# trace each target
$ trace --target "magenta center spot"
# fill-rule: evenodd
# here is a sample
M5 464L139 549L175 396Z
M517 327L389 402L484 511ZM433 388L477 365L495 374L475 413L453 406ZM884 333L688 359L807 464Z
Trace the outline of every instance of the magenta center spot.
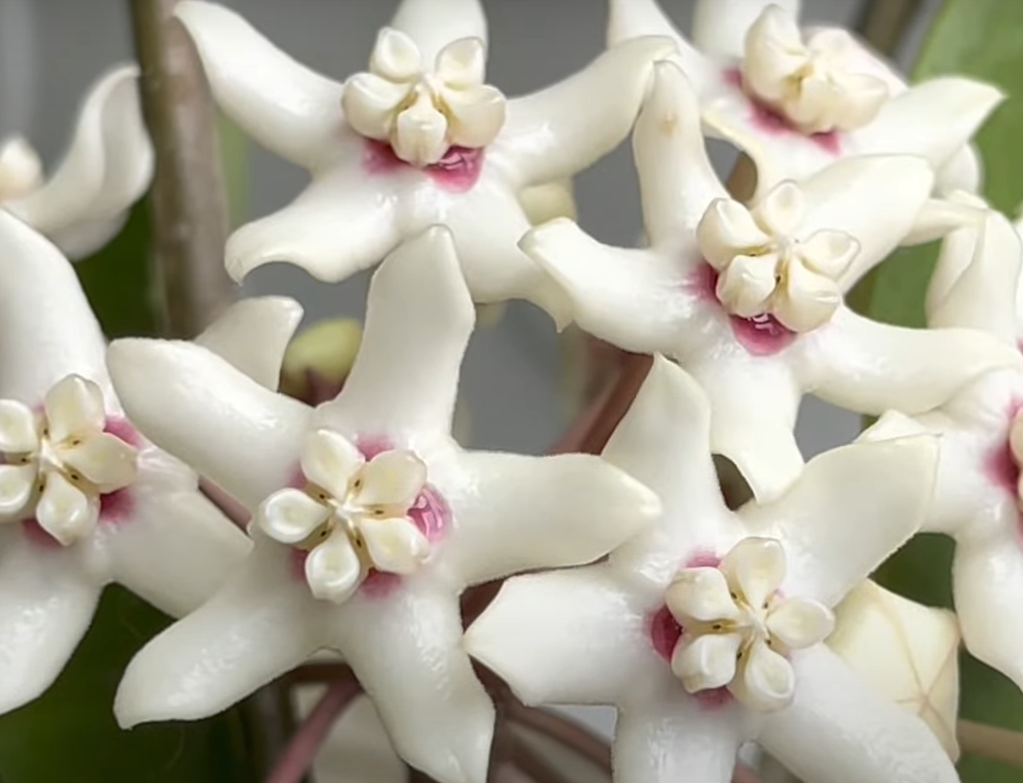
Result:
M663 606L651 616L649 624L649 631L652 644L657 654L669 664L676 647L682 640L684 634L684 630L671 613L667 606ZM700 691L693 695L700 705L706 708L715 708L729 703L733 698L726 687Z
M735 339L753 356L769 356L778 353L790 345L799 335L783 325L774 316L764 313L748 318L728 314L729 320ZM719 272L705 261L691 277L687 283L690 288L705 298L721 305L716 293Z
M100 505L99 518L102 523L118 524L128 520L134 508L134 500L129 487L105 494L100 495ZM128 444L136 448L141 448L142 441L137 431L127 420L122 418L108 417L104 425L104 432L111 434Z
M439 162L421 168L432 180L445 190L455 193L467 192L476 184L482 171L485 154L484 148L472 148L451 146ZM363 163L364 169L369 174L389 174L403 170L416 168L397 156L389 144L375 140L367 140Z
M806 133L798 129L782 114L772 107L767 105L751 94L744 86L741 71L737 68L729 68L723 75L725 81L743 92L749 102L751 113L750 120L759 130L772 135L789 135L805 138L830 155L837 156L841 153L842 140L839 132L833 131L814 133Z

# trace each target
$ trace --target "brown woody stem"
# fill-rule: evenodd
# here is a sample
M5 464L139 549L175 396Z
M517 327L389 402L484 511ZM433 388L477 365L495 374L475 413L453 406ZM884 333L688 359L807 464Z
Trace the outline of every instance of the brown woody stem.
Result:
M966 720L959 720L957 726L957 733L962 752L991 759L1023 770L1023 733Z
M177 0L130 0L136 54L142 70L141 93L143 111L156 153L155 175L150 197L154 275L158 291L164 333L171 337L192 338L205 328L233 298L234 287L224 268L224 248L228 223L216 129L215 112L196 49L183 26L171 15Z

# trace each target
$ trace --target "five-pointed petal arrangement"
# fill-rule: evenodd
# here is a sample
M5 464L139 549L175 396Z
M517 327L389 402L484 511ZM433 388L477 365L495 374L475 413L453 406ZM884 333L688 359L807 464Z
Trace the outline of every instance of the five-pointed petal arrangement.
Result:
M156 638L130 663L114 706L122 725L171 718L198 718L222 710L324 647L339 650L371 697L401 756L440 781L483 783L495 718L493 708L463 649L458 596L466 586L527 569L590 562L640 530L659 510L657 498L632 478L597 457L577 454L543 458L461 450L449 435L459 369L474 322L473 304L461 273L450 231L437 226L393 252L373 276L362 348L339 397L315 409L266 390L206 350L188 343L124 340L110 347L114 382L131 416L147 435L241 501L254 515L254 552L206 605Z
M923 528L953 536L957 540L953 568L953 594L965 644L973 655L997 669L1023 688L1023 548L1020 533L1023 516L1023 485L1020 480L1023 453L1023 373L1018 368L986 373L957 393L943 407L912 419L894 415L884 416L864 437L883 438L914 431L940 433L940 462L933 506ZM1020 271L1021 244L1010 222L992 210L980 226L958 229L946 238L927 297L928 322L933 325L968 327L983 331L991 341L1016 348L1015 292Z
M8 210L51 239L68 256L75 259L83 258L105 245L122 227L130 207L148 189L153 170L153 150L141 116L137 84L138 68L132 65L119 67L108 72L92 86L79 111L73 136L62 160L46 180L38 156L27 140L19 136L0 138L0 208Z
M697 0L692 44L681 35L654 0L610 0L608 43L613 46L639 35L671 35L679 45L679 63L698 92L700 109L709 132L733 143L751 157L756 165L760 195L784 179L802 179L845 157L873 154L912 154L924 156L935 169L942 168L938 190L957 188L976 190L980 177L979 160L965 144L1003 97L995 87L962 77L940 77L910 88L888 65L841 28L800 29L797 24L800 0Z
M241 127L274 153L310 171L313 183L289 207L239 229L228 241L225 257L230 274L238 280L260 265L279 260L297 264L319 279L336 282L372 265L406 239L437 223L452 229L469 289L478 303L527 297L561 320L563 304L557 289L515 245L530 225L517 196L525 188L572 176L611 150L628 134L643 96L653 60L675 51L669 38L643 38L607 52L578 74L534 95L509 100L484 83L486 23L478 0L404 0L392 22L378 37L368 71L339 83L312 72L279 51L241 18L221 5L185 0L175 10L196 41L218 103Z
M934 408L976 375L993 367L1019 365L1020 356L967 329L902 329L863 318L844 305L843 294L905 238L930 192L934 177L923 159L906 156L869 156L842 160L801 183L781 182L750 208L731 199L710 166L701 131L695 96L677 65L664 61L655 66L654 85L633 132L649 249L629 250L600 245L569 220L555 220L526 234L521 246L562 284L571 301L573 317L582 329L627 350L664 353L680 361L707 390L715 411L712 421L712 449L734 461L759 498L776 497L798 474L803 462L792 433L800 401L807 391L850 410L878 414L891 407L911 414Z
M665 508L659 521L595 566L511 578L465 636L468 652L505 679L525 703L594 703L618 706L614 753L616 780L638 783L729 781L739 746L753 739L804 781L932 783L958 781L954 767L923 721L863 684L821 641L833 627L832 607L916 530L932 492L937 446L928 436L850 445L811 460L799 480L778 501L728 511L721 496L710 450L710 406L700 386L678 366L658 357L635 402L604 451L605 458L656 490Z
M105 342L70 264L48 240L0 209L0 430L0 712L11 710L39 696L57 676L88 627L104 584L118 582L170 614L179 616L198 606L220 586L225 569L244 558L249 541L198 491L196 473L144 439L125 418L111 387L105 364ZM217 343L227 354L248 337L243 329L230 336L222 329ZM275 320L265 306L248 304L262 322Z

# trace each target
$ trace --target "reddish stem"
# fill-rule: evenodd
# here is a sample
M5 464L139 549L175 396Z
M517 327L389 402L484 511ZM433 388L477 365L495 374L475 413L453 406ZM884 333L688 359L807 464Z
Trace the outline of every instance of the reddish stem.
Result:
M521 739L516 739L512 751L511 760L512 764L536 783L570 783L570 779L563 773L555 767Z
M215 505L222 511L227 518L243 531L247 528L251 516L245 507L226 492L206 479L202 477L199 482L200 491Z
M580 451L584 442L597 423L615 388L614 384L609 384L570 426L568 430L551 446L547 453L553 455L572 453Z
M299 783L309 770L316 755L337 719L361 691L359 683L352 675L332 683L320 701L292 737L283 754L266 780L266 783Z
M619 376L600 411L594 418L592 426L581 442L578 450L584 453L599 454L603 449L634 400L645 379L652 364L652 356L645 354L628 354L623 360Z
M512 721L551 737L608 772L611 772L611 752L608 743L593 731L572 719L539 709L528 707L512 700L507 706L508 718Z

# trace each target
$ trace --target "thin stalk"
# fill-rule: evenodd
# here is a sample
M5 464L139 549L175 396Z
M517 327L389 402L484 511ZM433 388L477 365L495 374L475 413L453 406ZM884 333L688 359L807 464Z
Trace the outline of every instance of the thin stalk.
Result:
M516 738L511 751L511 762L517 768L536 783L571 783L570 778L545 759L524 741L520 738Z
M1023 733L966 720L959 720L957 726L957 733L962 753L985 757L1023 770Z
M622 363L618 378L599 413L594 418L593 425L580 443L578 451L591 454L599 454L603 449L634 400L652 365L652 356L645 354L628 354Z
M136 52L142 71L141 88L142 108L156 154L155 175L150 195L153 261L164 334L171 337L192 338L205 328L233 298L234 289L223 263L228 217L216 131L215 112L196 49L183 26L171 15L177 0L129 0Z
M547 735L609 773L611 769L611 752L608 743L593 731L574 720L551 712L513 703L508 705L508 720Z
M292 737L283 754L266 780L266 783L299 783L307 774L317 753L330 732L334 724L344 711L361 692L361 688L355 677L349 677L334 682Z

